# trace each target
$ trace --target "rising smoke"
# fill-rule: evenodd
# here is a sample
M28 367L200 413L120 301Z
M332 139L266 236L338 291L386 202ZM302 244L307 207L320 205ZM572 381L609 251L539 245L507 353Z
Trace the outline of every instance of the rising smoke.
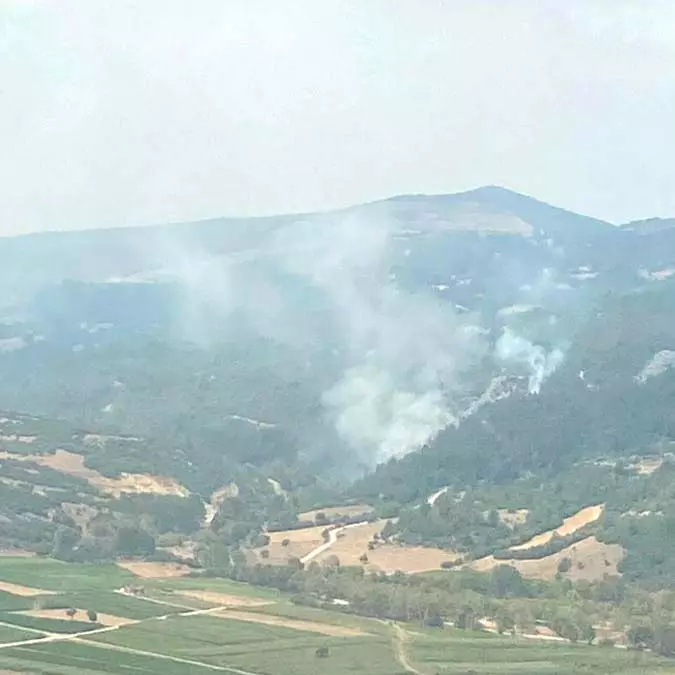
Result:
M206 347L226 337L243 315L257 335L298 348L325 342L327 333L338 354L339 372L318 396L327 419L361 464L370 466L421 448L449 425L456 425L470 413L466 395L486 357L493 356L504 366L526 367L529 392L534 395L565 358L562 347L549 351L506 328L491 353L486 336L471 313L457 313L450 302L443 302L437 294L405 290L390 271L397 224L387 217L364 219L355 215L342 218L294 222L272 231L244 261L240 256L201 256L184 243L172 249L173 268L185 291L180 321L192 338ZM296 293L298 288L308 288L319 298L323 325L318 326L312 310L303 306ZM478 407L495 394L488 387Z
M372 464L419 449L440 431L458 419L458 401L465 388L465 377L484 355L487 347L483 336L464 314L461 318L450 306L429 295L409 292L400 287L390 272L392 225L387 219L365 222L356 217L321 227L311 226L284 231L282 239L285 263L290 272L305 277L321 289L335 314L345 352L345 368L341 377L322 395L322 401L340 436L359 456L364 463Z
M496 345L496 355L499 360L508 365L517 365L524 366L528 372L528 390L530 394L539 394L543 384L556 370L563 362L565 354L563 348L554 348L548 352L542 345L535 344L526 338L519 335L509 328L505 328Z

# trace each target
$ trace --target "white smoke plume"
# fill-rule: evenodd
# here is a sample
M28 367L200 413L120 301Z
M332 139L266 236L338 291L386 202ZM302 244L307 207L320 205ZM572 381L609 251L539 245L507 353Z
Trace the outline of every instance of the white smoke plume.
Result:
M464 377L486 352L485 337L470 324L464 315L460 318L451 306L432 297L403 291L391 276L388 266L392 229L386 220L375 223L349 218L341 222L287 231L282 241L289 270L308 278L326 294L337 316L348 364L342 377L322 398L339 434L364 462L372 464L419 449L440 431L458 419L458 399L463 390Z
M361 464L372 466L393 456L399 457L420 448L448 425L457 423L464 404L466 375L489 353L485 334L473 325L470 313L458 314L451 304L431 293L412 293L401 288L390 271L396 224L386 217L366 219L348 214L340 218L329 217L287 223L257 240L255 249L248 249L245 256L225 253L215 256L187 240L163 242L166 260L171 260L167 276L178 280L183 291L176 318L186 337L208 348L229 335L243 319L257 334L297 349L330 341L337 351L335 359L343 369L319 400L340 438L352 449ZM294 294L295 282L319 295L322 326L317 327L317 317Z
M565 353L562 348L555 348L548 352L543 346L535 344L529 340L516 334L512 329L505 328L496 345L496 354L498 359L506 363L525 366L529 372L528 383L528 390L530 394L539 394L543 384L557 369L564 362Z

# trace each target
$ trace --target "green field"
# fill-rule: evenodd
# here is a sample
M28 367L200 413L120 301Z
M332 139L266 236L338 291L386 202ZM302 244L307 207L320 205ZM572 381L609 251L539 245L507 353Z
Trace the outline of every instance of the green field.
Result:
M377 634L391 635L391 627L384 621L378 621L345 613L335 610L329 610L317 609L294 604L285 598L273 604L265 605L255 608L255 613L266 615L299 620L320 622L326 624L356 628L368 633Z
M218 666L231 666L259 673L275 673L279 675L312 675L317 672L317 660L327 672L348 673L360 672L360 664L370 660L367 673L374 675L392 675L403 671L394 659L390 640L371 636L345 637L328 637L315 633L240 621L200 616L188 617L171 617L164 621L132 626L94 637L95 641L136 649L162 652L170 656L194 660ZM330 651L329 659L318 660L314 652L322 646L328 646Z
M35 633L10 626L6 626L0 620L0 644L5 644L15 642L22 640L32 639L36 637Z
M89 564L67 563L45 558L0 558L0 580L12 583L53 591L77 591L107 589L111 590L137 581L133 574L113 564Z
M177 606L173 607L167 604L161 604L138 598L124 595L110 591L86 591L79 593L69 593L46 596L41 596L40 601L41 608L48 609L65 609L72 607L84 610L93 610L99 613L103 613L137 620L141 620L177 612L185 611L184 607ZM182 604L182 598L174 598L178 604Z
M30 609L33 607L34 599L14 595L0 590L0 612L11 611L16 611Z
M423 631L411 641L408 650L411 659L422 672L443 675L463 675L472 671L484 675L574 675L587 673L627 675L675 674L675 662L657 658L639 651L631 651L606 647L594 647L501 637L488 634L477 634L448 629L435 633Z
M71 620L64 614L63 618L45 618L15 614L0 614L0 621L7 624L20 628L24 628L33 631L45 633L79 633L89 631L101 627L99 624L80 620Z
M63 592L27 598L0 591L0 669L43 675L153 675L202 675L219 672L242 675L403 675L414 672L424 675L572 675L587 673L598 675L646 675L675 674L675 661L660 660L646 653L618 649L543 642L449 629L431 630L414 623L397 627L387 622L293 605L285 595L225 580L189 578L142 582L148 593L158 600L126 597L113 590L135 578L113 565L69 565L49 560L0 558L0 581ZM198 590L266 599L271 604L230 610L225 618L202 612L210 605L175 594L182 590ZM133 624L117 628L101 628L94 624L65 619L68 606L133 619ZM293 626L269 625L237 619L238 610L269 619L313 622L327 627L359 629L360 634L328 636L312 630L322 626L304 625L302 631ZM64 619L36 619L16 613L37 606L64 610ZM316 654L325 647L328 651L324 658ZM68 633L79 632L75 641ZM93 628L91 635L79 633Z
M156 580L149 585L153 588L170 591L179 591L196 590L221 593L270 600L277 600L282 597L279 591L272 589L258 588L245 583L234 581L228 579L187 577L180 577L163 580Z

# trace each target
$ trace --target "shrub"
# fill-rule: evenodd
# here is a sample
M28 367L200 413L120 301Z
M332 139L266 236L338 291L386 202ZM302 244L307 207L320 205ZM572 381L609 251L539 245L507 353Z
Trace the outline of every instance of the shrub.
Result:
M557 568L558 573L563 574L567 573L571 569L572 565L572 561L567 557L563 557L559 562Z

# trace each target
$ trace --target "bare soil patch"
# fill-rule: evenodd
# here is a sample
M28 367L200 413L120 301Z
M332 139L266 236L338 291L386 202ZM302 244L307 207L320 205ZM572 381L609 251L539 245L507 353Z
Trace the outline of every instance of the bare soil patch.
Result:
M369 563L366 567L370 570L384 572L388 574L398 571L410 574L439 570L443 562L454 561L459 557L455 552L428 547L385 544L367 552Z
M371 506L367 504L357 504L355 505L337 506L310 510L300 514L298 519L303 520L314 521L318 513L323 513L328 519L338 518L342 516L351 517L369 513L373 510Z
M210 616L214 616L219 618L237 620L258 623L273 626L279 626L296 630L322 634L327 636L342 637L347 637L364 635L367 634L358 629L349 627L302 620L290 619L275 616L258 614L235 610L231 611L223 610L224 611L211 613Z
M205 503L205 508L204 527L208 527L213 521L217 513L220 506L225 499L238 497L239 489L236 483L231 483L220 488L213 493L208 503Z
M555 536L564 537L573 534L585 526L598 520L604 511L604 504L597 505L586 507L569 517L565 519L560 527L539 534L522 544L510 548L509 550L516 551L526 550L547 544Z
M368 549L368 545L373 539L375 534L379 534L387 523L384 518L375 522L348 528L342 531L333 545L316 557L316 562L320 563L333 555L337 556L342 566L364 566L367 570L380 571L388 574L399 571L411 574L440 569L442 562L454 560L458 557L455 553L432 547L414 546L392 543L377 543L372 551ZM365 554L369 562L364 564L360 559Z
M126 561L118 561L118 566L129 571L140 578L173 578L187 576L191 570L187 565L176 563L150 562Z
M58 593L54 591L25 586L8 582L0 581L0 591L19 596L26 597L32 597L42 595L53 595Z
M191 541L187 541L182 544L174 546L164 547L158 547L159 550L163 550L173 555L174 557L183 561L193 561L196 559L197 551L197 546L195 542Z
M221 593L209 591L189 590L175 591L175 593L182 596L194 598L211 604L235 607L255 607L273 604L273 602L256 598Z
M89 505L83 503L65 502L61 505L63 511L71 518L75 521L77 525L84 529L88 526L89 522L98 515L99 510Z
M34 552L22 549L16 548L9 548L5 549L0 549L0 557L35 557L36 554Z
M650 475L658 470L662 467L663 463L663 458L646 458L641 460L633 466L639 475Z
M146 474L122 474L117 478L109 478L104 476L97 471L86 467L83 456L63 450L58 450L54 453L47 455L24 455L0 452L0 458L20 460L33 462L73 476L87 480L90 484L104 492L116 497L124 493L137 494L145 493L163 495L173 495L186 497L190 494L188 490L171 478Z
M624 550L620 545L600 543L593 535L561 550L557 553L540 559L522 560L497 560L492 555L475 561L468 566L477 571L489 571L500 565L509 565L516 568L524 577L531 579L551 580L555 578L560 563L565 557L570 560L571 565L569 570L564 576L573 580L600 581L606 576L620 576L618 566L624 555Z
M17 614L38 618L57 619L70 620L63 609L41 609L39 610L32 610L17 612ZM132 619L101 613L97 613L97 622L105 626L122 626L138 622ZM72 618L75 620L86 620L87 614L87 610L77 609L77 614Z
M498 512L499 518L501 522L509 527L514 528L525 523L529 514L529 509L519 509L515 510L499 509Z
M288 498L288 494L286 490L282 486L279 481L272 478L267 478L268 483L271 485L275 493L276 494L286 499Z
M271 564L284 564L292 557L302 558L319 546L324 542L322 532L326 529L324 525L314 527L269 533L270 541L269 545L266 547L269 552L269 558L266 560ZM288 539L288 545L284 547L281 543Z

